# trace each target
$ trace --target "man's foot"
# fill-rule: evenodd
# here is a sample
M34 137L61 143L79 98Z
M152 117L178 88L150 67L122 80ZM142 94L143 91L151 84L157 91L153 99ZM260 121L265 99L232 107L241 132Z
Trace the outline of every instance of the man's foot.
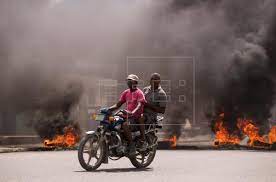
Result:
M136 150L135 143L132 142L129 146L129 151L128 155L131 157L135 156L136 152Z
M143 141L141 140L138 145L139 150L141 151L145 151L147 148L148 147L148 143L145 141Z

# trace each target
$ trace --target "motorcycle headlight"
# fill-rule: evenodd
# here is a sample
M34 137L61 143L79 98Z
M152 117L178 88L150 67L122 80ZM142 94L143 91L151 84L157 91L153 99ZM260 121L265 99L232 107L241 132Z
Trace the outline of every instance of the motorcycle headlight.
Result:
M113 122L114 120L114 118L115 117L111 116L108 118L109 122Z
M92 121L93 120L96 120L97 116L97 114L93 113L91 116Z
M105 117L105 115L101 114L92 114L91 119L94 121L103 121Z

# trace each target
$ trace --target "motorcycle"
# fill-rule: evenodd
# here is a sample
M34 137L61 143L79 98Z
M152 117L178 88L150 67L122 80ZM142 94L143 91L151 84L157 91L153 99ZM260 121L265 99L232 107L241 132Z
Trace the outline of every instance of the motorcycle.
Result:
M78 152L78 159L80 164L85 170L90 171L96 170L103 163L107 164L109 159L112 160L118 160L123 157L128 157L131 163L137 168L145 168L151 164L155 157L156 152L158 143L157 144L158 137L155 135L162 126L157 124L162 121L164 117L158 116L157 121L149 124L145 124L145 133L146 141L148 144L147 148L142 149L138 148L138 144L141 140L140 133L139 129L134 127L131 129L132 139L135 144L136 148L136 154L131 156L128 155L129 152L126 138L124 136L122 128L122 124L126 121L126 114L127 114L125 110L120 110L113 114L106 110L102 109L99 113L93 115L94 120L99 122L99 126L97 127L96 131L88 131L81 141L79 145Z

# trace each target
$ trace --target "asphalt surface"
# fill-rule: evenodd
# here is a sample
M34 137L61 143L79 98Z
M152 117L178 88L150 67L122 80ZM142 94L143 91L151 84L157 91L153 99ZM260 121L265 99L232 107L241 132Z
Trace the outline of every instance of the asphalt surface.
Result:
M136 182L145 182L149 181L168 182L182 181L191 182L232 182L236 181L241 182L276 182L276 152L244 151L187 151L183 150L171 151L160 150L157 154L155 160L149 168L141 170L135 170L126 157L118 161L112 161L108 164L104 164L95 172L87 172L82 169L78 162L76 151L28 152L6 153L0 154L0 182L18 182L20 181L29 182L33 181L38 182L72 181L76 182L87 181L97 181L101 182L105 181L114 182L121 181Z

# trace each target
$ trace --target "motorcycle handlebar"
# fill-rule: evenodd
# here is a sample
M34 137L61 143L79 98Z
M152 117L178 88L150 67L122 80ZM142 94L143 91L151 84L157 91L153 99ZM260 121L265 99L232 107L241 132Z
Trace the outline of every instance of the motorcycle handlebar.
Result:
M119 113L126 114L127 114L127 111L122 109L118 110L118 111L114 113L114 115L118 115Z

